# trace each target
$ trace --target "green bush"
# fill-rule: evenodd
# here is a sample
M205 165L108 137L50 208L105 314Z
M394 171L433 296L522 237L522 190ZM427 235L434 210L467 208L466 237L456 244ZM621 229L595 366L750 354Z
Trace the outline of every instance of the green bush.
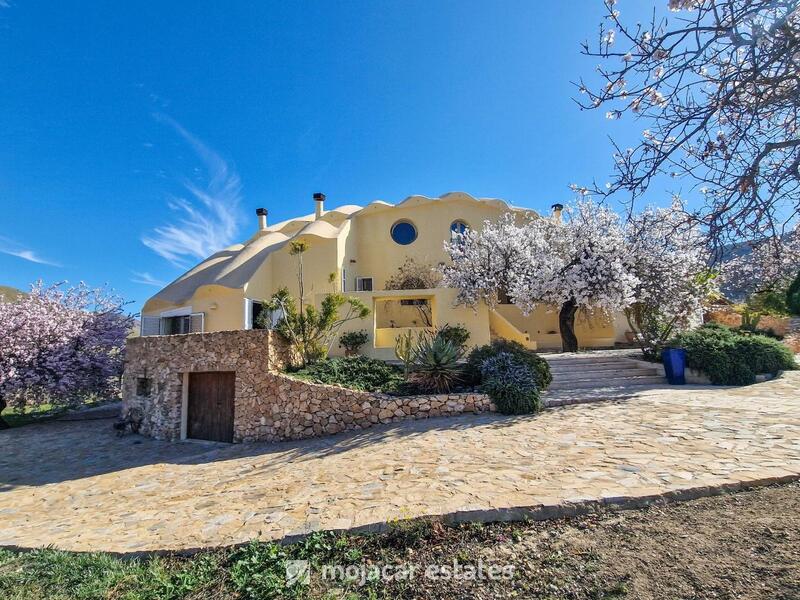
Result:
M366 391L385 391L393 388L403 381L402 373L398 368L379 360L363 356L339 357L323 360L291 374L294 376L315 383L340 385L344 387Z
M470 336L469 331L462 325L457 325L453 326L446 324L438 330L436 334L439 337L453 344L454 346L463 350L466 349L467 342Z
M701 371L707 375L715 385L745 385L754 383L756 374L769 373L774 374L781 370L791 370L796 368L793 355L789 349L776 340L763 335L732 330L720 325L711 323L691 331L681 333L670 342L670 346L684 348L687 353L687 366Z
M526 348L517 342L501 339L497 339L490 344L474 348L468 357L463 379L470 385L477 385L481 383L481 367L485 360L501 353L511 354L517 361L530 367L535 376L535 383L538 390L542 391L547 389L552 381L552 377L549 365L544 359L535 352Z
M341 335L339 341L339 347L343 347L350 353L354 354L369 340L367 331L362 329L358 331L350 331Z
M788 288L786 295L786 302L788 310L794 315L800 314L800 271Z
M427 335L421 337L415 350L414 381L423 389L439 393L448 392L460 380L461 372L461 366L457 363L463 357L463 349L439 335Z
M529 365L519 361L518 357L506 352L502 352L486 359L480 369L483 382L481 386L482 391L487 394L494 403L500 413L513 415L520 414L527 414L535 412L540 409L540 400L538 390L535 384L535 373Z

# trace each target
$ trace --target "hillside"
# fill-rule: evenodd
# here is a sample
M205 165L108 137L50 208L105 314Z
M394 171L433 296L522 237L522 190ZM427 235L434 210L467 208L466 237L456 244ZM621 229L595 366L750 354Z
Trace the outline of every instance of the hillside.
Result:
M8 286L4 286L0 285L0 296L2 296L4 300L8 300L9 301L14 300L20 296L20 295L24 295L24 292L12 287Z

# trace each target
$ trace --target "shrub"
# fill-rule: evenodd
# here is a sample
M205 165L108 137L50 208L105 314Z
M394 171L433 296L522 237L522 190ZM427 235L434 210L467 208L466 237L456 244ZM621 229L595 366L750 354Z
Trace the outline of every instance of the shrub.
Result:
M491 399L502 414L527 414L535 412L540 409L540 400L538 390L535 384L535 373L529 365L519 361L517 356L506 352L501 352L486 359L480 369L483 382L481 388Z
M344 347L348 353L356 354L362 345L363 346L368 340L368 334L364 329L357 331L350 331L345 333L340 336L339 347Z
M457 325L453 326L446 324L438 330L436 335L451 343L458 348L465 350L471 333L462 325Z
M401 382L403 378L399 369L382 361L363 356L339 357L320 361L292 374L296 377L316 383L340 385L344 387L366 391L382 391L393 388Z
M441 336L437 335L426 335L421 337L416 348L415 380L422 388L437 392L448 392L453 385L460 380L461 368L458 362L463 356L463 350Z
M465 381L473 386L481 383L481 367L485 360L501 353L508 353L515 357L517 361L528 366L534 374L534 380L538 390L546 390L552 381L552 377L548 363L535 352L526 348L517 342L501 339L497 339L490 344L474 348L468 357L464 377Z
M686 349L687 355L687 366L701 371L707 375L715 385L747 385L755 382L755 375L763 373L776 373L781 370L790 370L796 368L793 355L790 350L779 342L766 336L754 333L738 332L717 324L710 323L692 331L684 332L675 337L669 345Z

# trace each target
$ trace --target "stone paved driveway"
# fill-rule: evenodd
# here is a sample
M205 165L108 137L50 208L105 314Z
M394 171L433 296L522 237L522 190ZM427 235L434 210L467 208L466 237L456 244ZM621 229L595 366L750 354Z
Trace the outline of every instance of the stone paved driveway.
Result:
M314 529L344 528L415 516L522 507L557 506L569 501L660 494L664 492L800 475L800 373L789 373L785 378L745 388L675 388L644 391L631 399L553 409L532 417L471 416L402 423L330 438L291 443L228 446L197 443L170 444L132 436L116 438L109 421L53 422L0 433L0 545L31 547L50 545L72 550L130 551L191 548L237 543L256 537L277 538Z

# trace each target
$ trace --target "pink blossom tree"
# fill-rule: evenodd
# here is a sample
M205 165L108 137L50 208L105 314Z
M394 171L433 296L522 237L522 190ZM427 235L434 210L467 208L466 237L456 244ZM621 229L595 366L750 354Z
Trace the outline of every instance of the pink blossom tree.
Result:
M69 289L62 284L45 287L40 283L34 284L30 293L12 302L0 302L0 411L8 405L19 406L52 403L66 405L77 404L90 395L109 395L117 392L123 365L125 339L133 323L133 318L124 312L124 301L102 289L92 289L82 283ZM0 429L8 426L0 419Z

